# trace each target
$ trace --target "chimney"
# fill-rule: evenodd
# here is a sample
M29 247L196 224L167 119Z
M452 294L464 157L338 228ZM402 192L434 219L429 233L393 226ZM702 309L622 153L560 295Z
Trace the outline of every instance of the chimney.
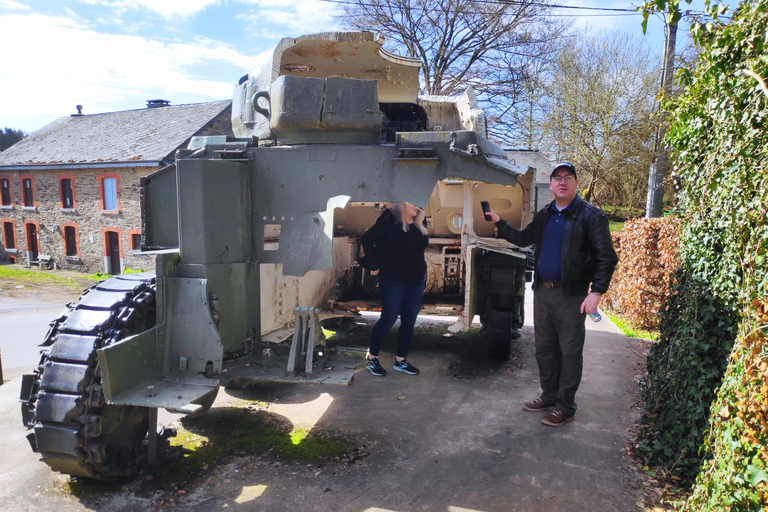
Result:
M78 114L71 114L71 117L74 117L83 116L82 111L83 108L82 105L76 105L77 113Z
M154 99L152 100L147 100L147 108L156 108L168 106L170 105L170 101L168 100L158 99Z

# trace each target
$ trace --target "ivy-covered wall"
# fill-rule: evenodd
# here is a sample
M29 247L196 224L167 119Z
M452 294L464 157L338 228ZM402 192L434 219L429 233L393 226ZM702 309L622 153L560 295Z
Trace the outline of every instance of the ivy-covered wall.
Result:
M666 105L671 115L667 141L675 150L675 169L682 183L678 214L682 220L680 252L681 266L669 300L662 313L660 341L649 357L645 392L647 411L638 451L647 461L665 466L689 481L696 478L692 496L678 507L686 511L764 510L768 502L768 348L765 335L768 328L768 169L768 0L742 1L728 22L698 26L693 32L702 50L697 68L679 73L684 92Z

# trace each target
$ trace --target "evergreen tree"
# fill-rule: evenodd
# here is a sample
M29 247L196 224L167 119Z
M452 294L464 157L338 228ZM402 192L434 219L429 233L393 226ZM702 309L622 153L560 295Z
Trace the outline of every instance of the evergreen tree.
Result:
M21 130L15 130L11 128L5 127L0 133L0 151L3 151L17 142L23 139L27 135Z

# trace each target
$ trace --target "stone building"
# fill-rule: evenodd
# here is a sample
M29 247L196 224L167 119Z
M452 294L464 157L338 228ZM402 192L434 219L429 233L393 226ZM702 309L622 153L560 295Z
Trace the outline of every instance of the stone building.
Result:
M532 169L530 203L530 211L535 213L551 202L555 198L549 188L549 177L551 172L552 162L539 151L533 150L511 149L504 149L505 153L510 161L519 165L527 166Z
M140 179L173 162L176 149L185 148L192 136L231 135L231 100L172 106L163 100L151 100L146 109L89 115L76 114L66 118L60 118L0 153L0 264L15 263L93 272L121 273L126 269L154 270L154 258L138 254L141 242Z

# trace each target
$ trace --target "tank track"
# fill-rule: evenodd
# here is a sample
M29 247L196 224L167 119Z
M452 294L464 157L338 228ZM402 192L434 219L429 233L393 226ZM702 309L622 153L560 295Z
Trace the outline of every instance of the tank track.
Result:
M24 376L20 398L23 424L32 430L27 437L33 450L42 454L42 460L56 471L73 476L106 479L128 476L135 473L147 463L147 434L149 426L149 409L145 407L111 405L106 403L96 350L153 327L155 323L155 274L143 273L112 277L85 291L77 304L69 304L63 314L52 323L43 345L51 348L43 352L37 370Z

